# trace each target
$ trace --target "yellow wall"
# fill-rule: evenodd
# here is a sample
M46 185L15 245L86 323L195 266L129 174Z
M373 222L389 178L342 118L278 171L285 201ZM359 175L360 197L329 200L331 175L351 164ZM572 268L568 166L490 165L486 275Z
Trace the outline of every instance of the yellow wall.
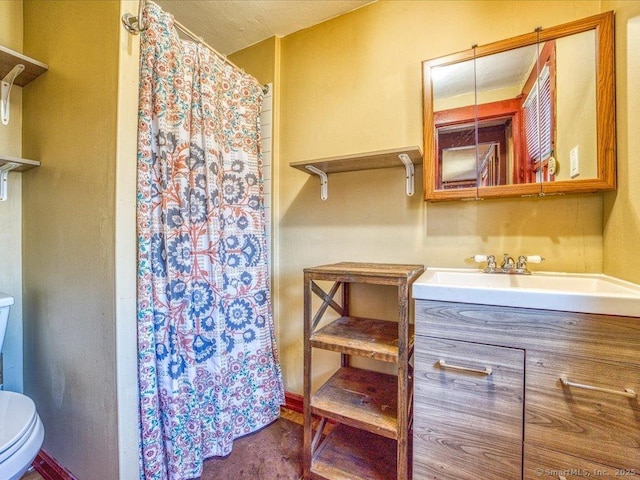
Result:
M23 356L22 273L21 230L22 208L22 173L10 172L8 176L8 199L4 202L0 202L0 281L0 291L14 297L15 303L11 309L4 342L2 349L3 363L4 389L21 392L23 388ZM17 52L22 52L23 35L22 22L23 11L22 0L11 0L9 1L0 1L0 44ZM7 126L0 124L0 153L7 155L21 157L22 153L21 143L22 115L22 88L14 86L11 91L10 108L10 121Z
M25 391L35 401L46 430L43 448L79 478L118 478L118 448L115 376L116 371L114 294L116 130L118 63L119 2L26 0L24 4L24 53L49 64L49 71L24 91L23 145L25 157L40 159L42 166L23 178L24 237Z
M228 56L230 60L253 75L260 83L265 84L274 82L276 73L276 64L277 50L280 39L276 37L272 37Z
M601 12L601 2L491 1L381 1L281 39L280 155L274 159L279 169L277 254L276 303L279 327L279 346L287 390L300 393L302 385L302 271L304 267L344 260L391 262L416 262L429 266L472 267L467 258L476 253L540 254L547 258L544 270L587 272L603 272L603 195L592 195L434 204L423 203L419 184L414 198L405 197L403 169L391 169L330 175L328 201L319 200L319 180L287 166L293 161L422 144L421 61L466 49L474 43L483 44L531 31L538 26L551 26ZM383 318L394 317L393 291L358 289L352 302L357 314L368 314ZM316 376L316 381L331 369L336 360L326 358ZM416 169L418 179L423 169Z
M640 54L638 47L640 43L640 1L616 0L618 1L603 1L603 9L616 11L616 81L618 190L605 196L604 252L604 272L640 284L640 254L638 248L640 244L640 138L638 134L640 127Z

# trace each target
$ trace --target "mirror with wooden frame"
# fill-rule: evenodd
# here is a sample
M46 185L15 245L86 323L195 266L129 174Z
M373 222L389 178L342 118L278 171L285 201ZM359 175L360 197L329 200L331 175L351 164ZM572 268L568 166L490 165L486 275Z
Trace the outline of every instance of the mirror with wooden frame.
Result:
M613 11L534 32L423 62L424 150L424 198L431 201L470 198L488 198L590 192L615 189L616 183L614 48Z

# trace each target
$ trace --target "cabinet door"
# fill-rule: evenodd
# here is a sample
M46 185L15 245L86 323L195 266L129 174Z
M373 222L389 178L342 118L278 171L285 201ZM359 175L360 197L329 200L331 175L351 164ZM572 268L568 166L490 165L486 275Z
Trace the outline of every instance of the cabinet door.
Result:
M612 478L615 471L623 472L634 469L640 474L640 405L636 394L640 391L640 365L608 361L596 358L589 359L527 350L526 413L526 443L562 452L597 463L609 465ZM561 378L570 383L564 385Z
M524 476L525 480L583 480L587 478L592 480L636 479L640 478L640 468L620 469L594 462L555 451L535 447L525 442L525 453Z
M502 479L509 480L520 479L522 474L524 355L523 350L417 336L415 345L414 422L414 479L449 479L453 480Z

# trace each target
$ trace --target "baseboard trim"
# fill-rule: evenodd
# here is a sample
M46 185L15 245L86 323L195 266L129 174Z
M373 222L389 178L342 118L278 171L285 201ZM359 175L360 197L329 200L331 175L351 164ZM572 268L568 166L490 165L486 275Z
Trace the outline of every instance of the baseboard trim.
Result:
M70 472L63 467L50 455L46 451L41 449L37 455L32 465L37 472L46 480L77 480Z
M303 397L301 395L289 392L285 392L285 407L291 410L299 413L303 413L303 404L304 406Z

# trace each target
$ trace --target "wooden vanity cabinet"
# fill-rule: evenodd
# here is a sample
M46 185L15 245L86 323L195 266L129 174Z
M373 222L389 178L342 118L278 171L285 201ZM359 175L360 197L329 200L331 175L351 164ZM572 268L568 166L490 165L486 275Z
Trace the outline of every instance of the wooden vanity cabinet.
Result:
M640 406L637 394L640 390L640 318L416 300L414 450L414 472L424 472L414 478L452 479L481 478L485 479L594 478L640 478ZM469 357L456 356L457 345L470 345ZM442 369L441 360L470 370ZM519 407L521 437L517 437L516 419ZM517 384L523 387L521 401L517 407ZM479 373L485 368L492 368L490 376ZM505 385L504 372L512 375ZM518 370L519 354L524 363ZM487 381L483 390L479 388L482 380ZM504 351L517 353L502 357ZM506 418L512 421L508 428L504 422Z
M524 351L475 343L438 339L421 336L416 338L414 412L414 479L435 478L457 480L472 480L489 477L519 478L521 471L524 377Z

